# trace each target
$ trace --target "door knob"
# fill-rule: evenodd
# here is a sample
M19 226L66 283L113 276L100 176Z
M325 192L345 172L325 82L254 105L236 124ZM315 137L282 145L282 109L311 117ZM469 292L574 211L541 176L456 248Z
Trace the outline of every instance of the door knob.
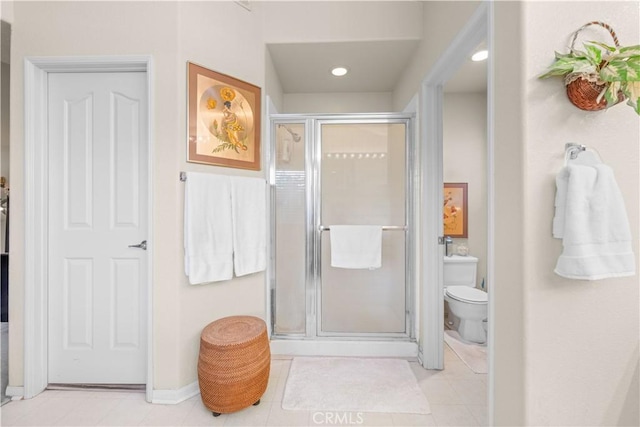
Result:
M132 248L139 248L145 250L147 250L147 242L148 241L144 240L140 243L135 245L130 245L127 247Z

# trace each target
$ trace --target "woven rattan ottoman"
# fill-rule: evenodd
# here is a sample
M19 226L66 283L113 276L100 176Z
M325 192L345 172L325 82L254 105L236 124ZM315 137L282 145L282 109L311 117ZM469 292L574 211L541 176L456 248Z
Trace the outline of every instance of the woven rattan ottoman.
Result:
M251 316L230 316L215 321L206 326L201 333L200 348L198 364L198 378L202 401L207 408L212 411L214 416L239 410L249 406L258 404L267 387L270 368L270 351L266 325L262 319Z

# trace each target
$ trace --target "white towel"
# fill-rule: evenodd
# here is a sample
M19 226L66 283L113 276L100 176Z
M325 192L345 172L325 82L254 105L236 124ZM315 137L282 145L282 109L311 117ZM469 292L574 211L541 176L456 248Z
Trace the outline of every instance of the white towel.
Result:
M373 269L381 267L382 239L382 226L378 226L360 225L356 226L346 225L330 225L331 259L331 267L358 269Z
M555 273L561 276L572 279L595 280L613 277L631 276L635 274L635 259L632 249L630 228L622 196L616 182L611 168L603 164L584 165L570 164L562 169L557 176L556 211L553 223L553 236L563 240L563 251L557 262Z
M265 270L266 266L266 192L265 179L241 177L231 177L231 192L233 224L234 267L236 276L241 276Z
M233 274L233 260L231 202L230 181L228 176L188 172L185 187L184 223L185 272L191 284L198 284L231 279Z
M560 171L556 177L555 213L552 225L552 233L554 238L562 239L564 232L564 224L566 215L565 210L565 206L567 195L567 191L568 171L566 167Z
M567 182L569 174L565 168L556 176L556 184L557 188L555 200L555 215L553 221L553 236L557 238L562 238L564 232L565 210L565 206L567 194ZM572 152L568 149L565 153L565 167L570 163L572 165L596 166L603 163L596 152L590 150L577 152L577 157L572 158Z

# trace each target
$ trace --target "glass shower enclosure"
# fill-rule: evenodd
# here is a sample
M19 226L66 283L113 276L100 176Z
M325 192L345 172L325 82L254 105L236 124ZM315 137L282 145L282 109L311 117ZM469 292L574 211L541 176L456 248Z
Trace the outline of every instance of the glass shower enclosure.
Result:
M414 245L412 213L413 171L411 116L394 114L370 115L310 116L304 115L275 115L271 117L270 185L271 191L271 236L270 291L272 335L277 338L321 339L326 338L412 340L413 334L414 295L412 290ZM331 225L382 225L382 267L375 269L344 269L331 266Z

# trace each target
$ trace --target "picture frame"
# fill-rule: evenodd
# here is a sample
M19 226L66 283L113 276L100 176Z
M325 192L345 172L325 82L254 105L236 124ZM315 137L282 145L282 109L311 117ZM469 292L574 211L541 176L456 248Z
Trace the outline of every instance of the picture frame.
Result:
M261 130L261 87L209 69L191 62L187 62L187 116L188 120L187 151L187 162L254 170L261 170L260 140Z
M443 235L458 238L468 238L468 197L467 193L468 187L467 183L444 183L443 218Z

